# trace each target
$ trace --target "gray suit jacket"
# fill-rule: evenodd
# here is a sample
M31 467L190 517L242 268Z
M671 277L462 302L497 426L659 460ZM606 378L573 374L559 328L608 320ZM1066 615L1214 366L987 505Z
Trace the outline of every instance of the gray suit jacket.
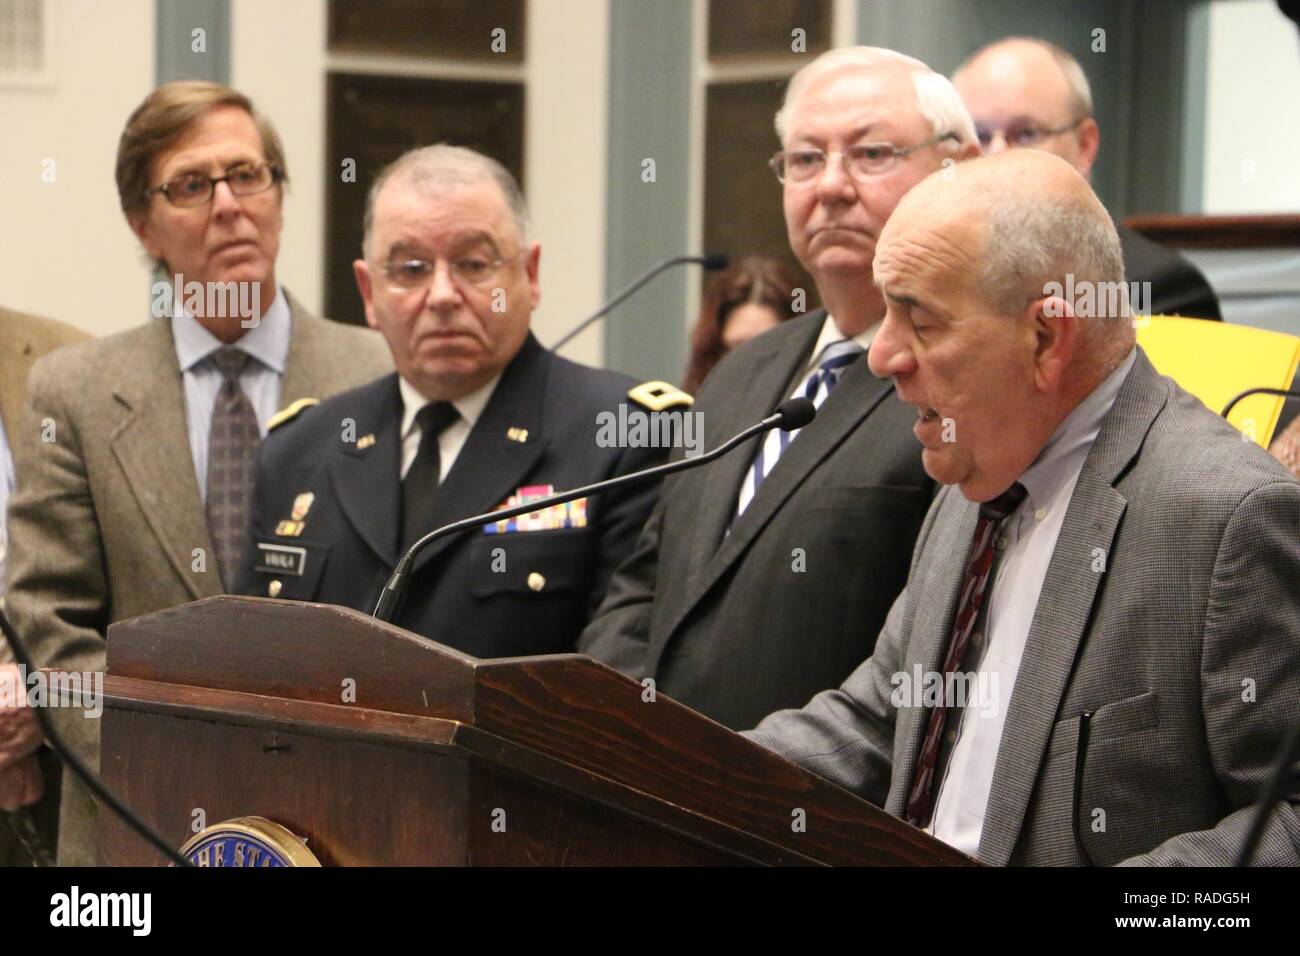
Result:
M863 356L845 371L838 386L776 464L743 514L733 522L738 492L755 457L756 439L708 466L668 478L634 552L612 578L602 607L582 635L577 649L638 678L654 677L658 690L734 729L748 728L773 710L800 705L820 689L840 683L869 653L893 601L905 584L909 557L936 486L922 468L920 450L912 431L916 410L898 401L891 381L875 378ZM827 315L819 311L782 324L727 355L704 382L692 411L703 423L704 447L712 448L772 412L795 387Z
M10 617L39 666L89 672L105 668L105 629L114 622L222 592L190 452L182 382L169 321L155 321L119 334L60 350L39 361L31 371L25 422L14 439L17 487L9 512L10 554L6 600ZM281 393L282 406L302 397L325 397L373 379L392 367L387 350L378 334L313 317L289 295L292 329ZM60 862L92 864L95 845L94 802L76 780L65 776L60 828ZM82 755L97 764L99 723L67 710L52 712ZM206 572L195 571L195 548L207 553Z
M1252 801L1300 707L1300 486L1278 463L1165 377L1140 353L1083 466L1048 572L1008 709L978 853L985 864L1229 864L1249 825ZM950 486L937 497L918 538L907 587L892 609L874 652L838 689L820 693L804 708L771 714L746 736L901 816L929 711L891 706L891 674L939 670L979 509ZM1299 775L1292 775L1286 803L1273 811L1256 860L1275 866L1300 863ZM1080 728L1083 713L1091 713L1086 739Z

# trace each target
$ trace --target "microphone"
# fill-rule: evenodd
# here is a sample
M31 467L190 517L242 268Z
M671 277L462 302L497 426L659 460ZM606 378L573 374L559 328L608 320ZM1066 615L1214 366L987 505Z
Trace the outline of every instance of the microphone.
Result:
M555 343L549 350L556 352L592 324L620 304L657 275L669 268L682 264L694 263L702 266L707 271L714 271L726 268L729 263L728 256L714 253L695 256L678 256L665 260L652 268L620 292L612 299Z
M598 482L536 500L523 505L465 518L432 531L417 540L403 555L381 594L372 616L381 621L390 622L406 584L414 560L424 548L443 537L616 488L700 466L718 458L755 435L778 427L785 431L792 431L803 427L813 420L817 411L811 400L802 397L785 400L775 412L739 433L712 450L692 458L686 458Z
M33 712L50 747L67 767L72 770L103 804L107 806L133 830L178 866L190 867L194 866L115 796L66 744L43 707L34 707ZM0 630L14 651L15 658L27 674L37 670L7 616L0 609ZM28 809L9 813L10 825L26 845L34 837L39 840ZM37 843L29 847L44 864L49 855L47 849Z

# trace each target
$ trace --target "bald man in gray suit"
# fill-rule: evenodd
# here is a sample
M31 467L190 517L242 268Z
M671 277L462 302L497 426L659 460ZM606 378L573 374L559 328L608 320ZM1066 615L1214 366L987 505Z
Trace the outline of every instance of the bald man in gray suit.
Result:
M1077 171L1046 152L1023 150L977 160L922 182L902 200L881 235L873 269L890 305L869 357L874 373L892 378L902 400L916 407L925 470L944 485L921 528L908 579L869 658L839 688L818 694L803 708L770 714L748 736L990 865L1226 865L1233 861L1253 818L1253 801L1300 709L1300 485L1272 458L1155 370L1137 345L1128 310L1100 316L1060 296L1066 273L1080 283L1123 282L1122 253L1111 219ZM1299 776L1292 767L1282 800L1269 814L1255 862L1293 866L1300 862Z

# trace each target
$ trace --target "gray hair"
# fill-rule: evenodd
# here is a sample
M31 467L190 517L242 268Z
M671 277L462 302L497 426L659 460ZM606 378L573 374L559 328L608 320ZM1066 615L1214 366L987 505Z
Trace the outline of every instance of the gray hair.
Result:
M836 48L822 54L794 74L787 87L783 104L774 117L776 133L784 145L795 104L811 81L831 71L849 66L871 68L890 63L901 64L911 69L918 110L930 125L932 134L939 135L951 132L957 135L959 143L945 142L942 147L954 153L963 145L977 143L974 124L962 100L950 81L920 60L885 48L862 46Z
M500 162L472 149L440 143L409 150L382 170L375 179L368 193L363 223L363 255L368 251L377 199L384 186L397 175L408 176L424 186L435 188L475 184L487 180L495 181L502 191L518 231L520 243L526 242L530 224L526 202L516 179Z
M1078 60L1065 49L1054 43L1038 38L1022 36L1011 36L993 42L982 47L962 62L952 75L954 79L977 59L989 51L1009 43L1020 42L1037 46L1048 53L1061 71L1068 88L1070 101L1069 106L1071 117L1078 121L1093 115L1093 102L1089 82Z
M1101 318L1125 319L1130 316L1122 248L1114 223L1105 211L1095 206L1006 192L990 205L978 279L990 303L1000 314L1013 315L1023 310L1031 301L1044 297L1051 283L1079 289L1084 282L1093 283L1093 290L1116 290L1116 308Z

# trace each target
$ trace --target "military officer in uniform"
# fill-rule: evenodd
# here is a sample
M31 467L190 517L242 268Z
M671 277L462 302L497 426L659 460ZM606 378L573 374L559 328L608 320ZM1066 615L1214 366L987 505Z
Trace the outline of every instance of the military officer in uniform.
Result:
M238 590L248 594L338 604L369 612L403 552L424 533L449 522L662 463L667 447L622 447L599 428L603 414L648 414L685 406L690 399L667 386L641 387L625 376L576 364L544 350L528 329L539 295L539 243L527 241L527 209L513 176L496 162L469 149L439 145L409 151L379 175L368 196L363 256L353 265L369 324L384 333L398 372L323 402L287 408L273 426L260 455L251 528ZM415 564L394 623L481 658L569 651L600 601L610 574L630 551L657 498L657 483L646 483L442 539L426 549Z

